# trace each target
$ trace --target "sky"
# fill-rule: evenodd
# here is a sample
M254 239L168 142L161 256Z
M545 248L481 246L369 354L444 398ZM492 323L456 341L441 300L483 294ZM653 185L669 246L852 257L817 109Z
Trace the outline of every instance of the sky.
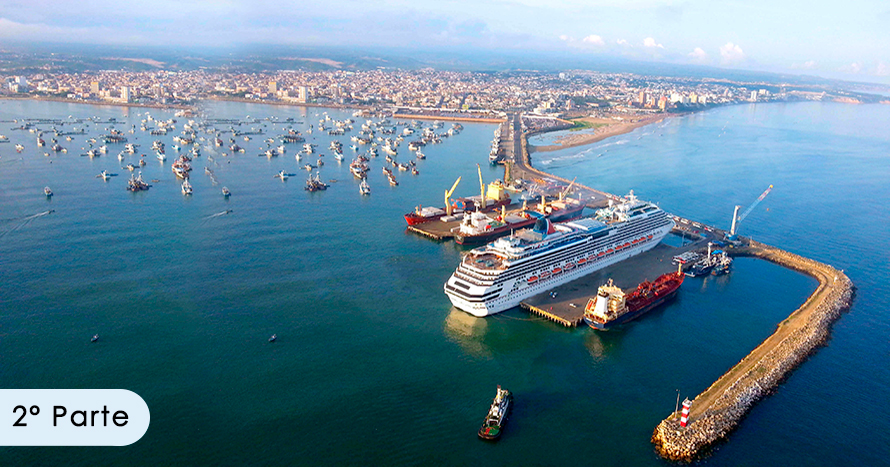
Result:
M57 1L45 0L0 0L0 49L4 43L68 42L72 43L196 47L207 46L228 47L257 44L363 47L403 47L457 52L508 49L577 54L581 56L715 66L726 68L804 74L841 79L890 83L890 1L866 0L485 0L464 1L448 0L321 0L289 2L277 0L120 1L106 0Z

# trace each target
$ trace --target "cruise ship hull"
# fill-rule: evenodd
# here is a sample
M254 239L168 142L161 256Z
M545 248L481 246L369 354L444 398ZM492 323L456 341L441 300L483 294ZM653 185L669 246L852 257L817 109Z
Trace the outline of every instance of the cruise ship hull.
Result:
M673 222L650 233L640 241L627 247L599 256L584 252L583 258L575 257L551 265L535 272L533 276L524 275L487 287L470 284L459 277L459 272L454 272L445 285L445 293L456 308L478 317L489 316L518 306L522 300L547 291L563 284L582 277L641 253L652 250L673 227Z

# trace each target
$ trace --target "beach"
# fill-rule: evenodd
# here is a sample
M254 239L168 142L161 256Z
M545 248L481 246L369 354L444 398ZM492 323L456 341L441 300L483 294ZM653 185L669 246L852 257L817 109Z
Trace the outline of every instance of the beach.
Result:
M606 118L596 118L588 117L574 120L591 125L593 129L573 131L568 131L566 135L554 141L554 145L538 146L529 145L529 152L546 152L586 145L598 142L607 138L631 132L637 128L658 122L674 115L661 113L653 115L635 117L625 120L617 120Z

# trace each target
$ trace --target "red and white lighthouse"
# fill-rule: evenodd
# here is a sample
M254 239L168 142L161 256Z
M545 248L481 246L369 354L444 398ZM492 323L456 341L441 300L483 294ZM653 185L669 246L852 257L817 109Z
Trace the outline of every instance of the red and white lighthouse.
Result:
M681 414L680 423L681 427L686 427L691 406L692 402L688 398L684 400L682 405L683 407Z

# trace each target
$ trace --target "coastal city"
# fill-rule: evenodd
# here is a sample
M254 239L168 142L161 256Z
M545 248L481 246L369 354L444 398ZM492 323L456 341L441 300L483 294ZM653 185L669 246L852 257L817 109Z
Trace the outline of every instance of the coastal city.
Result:
M347 71L337 69L323 72L283 71L268 73L231 73L204 71L148 71L138 72L118 70L75 73L40 72L23 75L0 75L4 83L0 97L29 97L63 99L71 102L129 104L152 106L188 105L202 99L236 99L248 102L370 107L421 110L445 116L458 115L464 118L502 116L504 111L517 110L552 117L608 116L616 118L657 113L695 111L728 104L781 101L830 100L853 103L877 97L872 95L848 92L824 86L760 82L745 82L636 75L629 73L603 73L579 70L559 72L457 72L431 69L411 70L375 70Z

